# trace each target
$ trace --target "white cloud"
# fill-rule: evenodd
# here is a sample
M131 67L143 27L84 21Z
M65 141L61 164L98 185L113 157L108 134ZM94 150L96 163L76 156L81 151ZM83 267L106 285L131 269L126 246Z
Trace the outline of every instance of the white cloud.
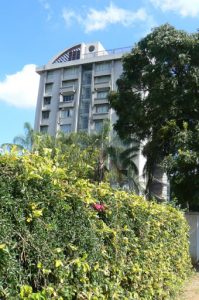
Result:
M163 11L173 11L181 15L182 16L186 17L190 16L191 17L195 17L199 15L199 0L150 0L150 1L155 7L159 8Z
M130 11L114 6L116 5L110 4L109 6L105 8L105 10L98 11L94 9L90 9L84 22L84 24L86 32L88 32L96 30L101 30L105 28L110 24L115 24L119 23L123 25L124 26L129 26L134 24L135 22L140 21L144 21L147 17L147 15L144 9L140 9L134 12L135 11Z
M36 66L33 64L28 64L30 65L25 65L22 70L14 74L8 75L7 74L5 80L1 81L0 82L0 100L16 107L28 108L35 107L36 103L38 90L39 80L39 76L35 71Z
M105 29L108 25L115 24L120 24L126 27L135 25L136 22L148 22L151 17L147 15L146 11L142 7L136 11L132 11L121 8L116 6L112 3L103 10L97 10L90 7L85 15L81 14L77 14L75 11L71 10L63 9L63 17L68 27L74 19L75 20L80 23L79 24L83 26L86 33L93 31L101 30Z
M47 21L50 21L52 17L52 10L50 5L48 1L46 0L39 0L39 2L47 13Z
M62 14L64 19L67 26L70 26L73 19L76 19L77 17L74 11L67 9L63 9L63 14Z

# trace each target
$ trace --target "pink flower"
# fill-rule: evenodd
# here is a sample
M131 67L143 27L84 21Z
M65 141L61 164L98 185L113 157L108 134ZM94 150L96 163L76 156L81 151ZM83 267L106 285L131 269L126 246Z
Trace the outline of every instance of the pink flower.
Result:
M105 205L103 204L98 203L94 203L92 206L96 211L100 212L104 212L105 210Z

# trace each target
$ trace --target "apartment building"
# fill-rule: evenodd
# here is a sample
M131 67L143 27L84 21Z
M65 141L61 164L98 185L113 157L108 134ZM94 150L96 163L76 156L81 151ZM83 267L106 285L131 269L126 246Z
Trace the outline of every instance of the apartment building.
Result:
M57 55L49 62L45 65L37 68L37 72L40 76L40 81L35 119L35 131L46 133L55 136L58 131L66 133L75 132L83 130L89 133L95 132L99 132L103 125L104 120L109 119L112 126L115 122L117 117L115 111L109 107L108 98L108 92L117 90L116 82L122 72L122 56L130 51L130 47L111 50L105 50L100 42L86 44L82 43L66 49ZM139 181L144 184L145 180L143 177L143 169L145 162L140 150L135 161L139 171Z
M82 43L66 49L57 55L48 63L42 67L38 67L36 71L40 76L40 81L35 120L35 131L44 132L54 135L59 131L67 133L74 132L81 130L92 132L101 130L104 119L109 119L112 125L116 120L116 114L109 106L107 97L109 92L117 89L116 85L116 81L122 73L122 65L121 58L124 53L130 51L130 47L106 51L100 42L86 44Z

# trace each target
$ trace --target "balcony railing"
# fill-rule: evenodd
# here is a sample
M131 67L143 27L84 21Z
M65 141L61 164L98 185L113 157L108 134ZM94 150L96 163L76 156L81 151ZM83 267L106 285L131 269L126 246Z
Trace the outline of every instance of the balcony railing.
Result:
M71 93L75 93L76 89L76 86L74 85L70 85L72 86L65 86L64 88L64 86L60 88L60 94L62 94L66 95Z
M59 104L59 108L74 107L74 102L75 104L74 100L70 101L64 101L66 102L60 101Z
M94 88L95 90L99 90L110 89L111 87L111 82L109 81L106 81L102 82L95 82L94 84Z
M82 58L87 59L85 58L90 58L102 56L118 54L122 54L129 53L131 51L132 47L128 46L129 47L118 48L107 50L106 50L95 52L88 53L84 54Z

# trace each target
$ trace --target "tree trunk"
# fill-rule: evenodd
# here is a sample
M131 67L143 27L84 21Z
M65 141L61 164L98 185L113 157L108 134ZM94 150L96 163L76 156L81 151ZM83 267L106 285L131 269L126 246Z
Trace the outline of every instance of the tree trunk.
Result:
M152 176L149 183L149 195L156 198L158 200L162 202L167 200L167 194L168 184L165 173L164 173L163 169L159 164L155 165L153 169Z

